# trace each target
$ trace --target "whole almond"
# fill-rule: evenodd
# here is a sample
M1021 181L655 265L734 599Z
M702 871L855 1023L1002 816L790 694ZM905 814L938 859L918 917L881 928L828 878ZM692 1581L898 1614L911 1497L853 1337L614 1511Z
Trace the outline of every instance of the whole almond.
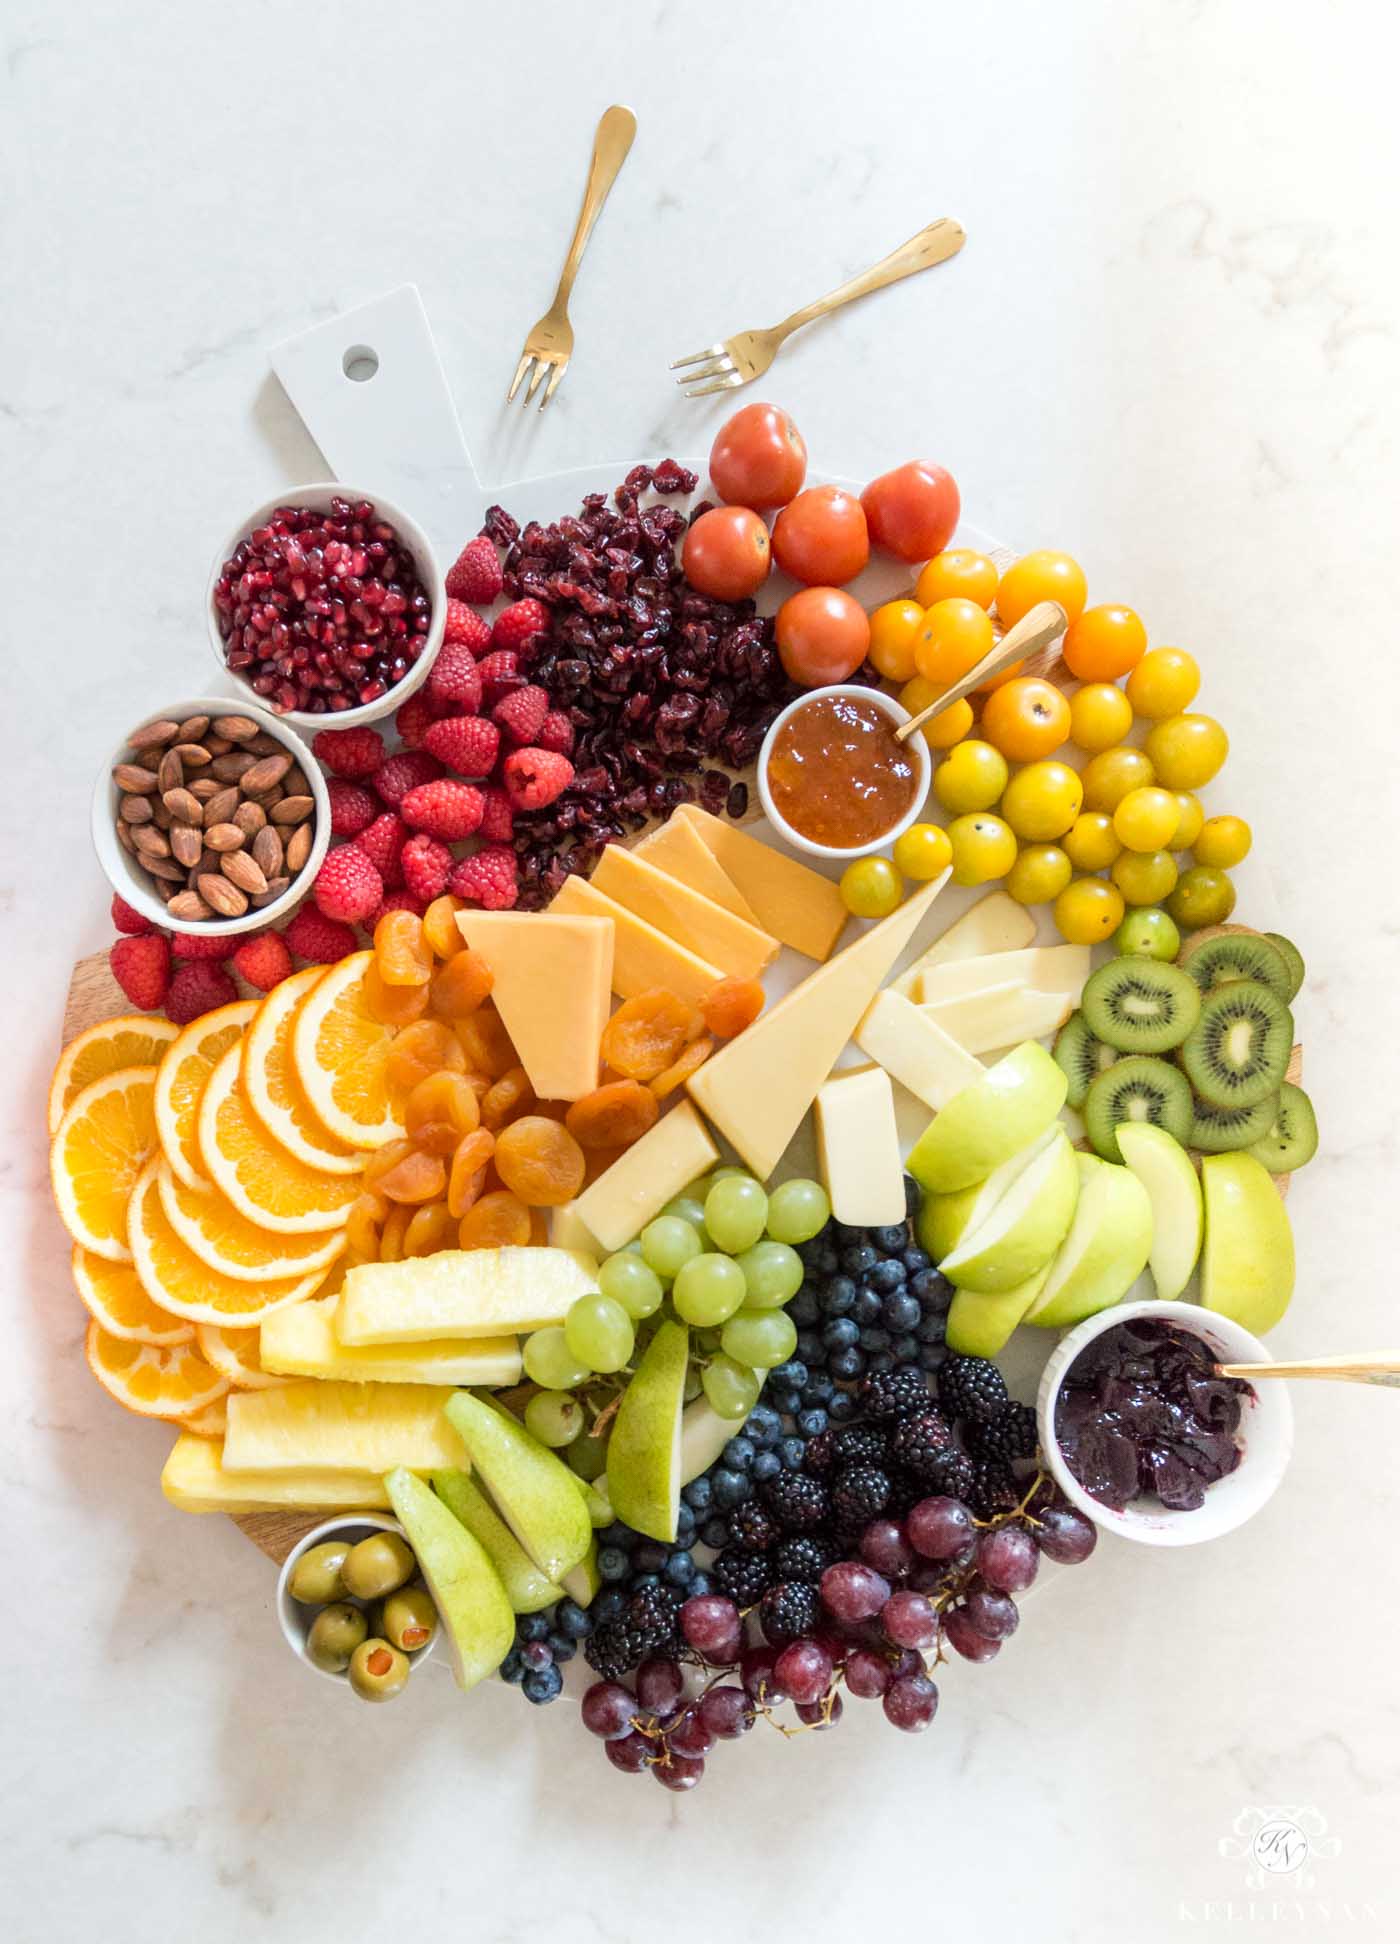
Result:
M174 752L181 760L186 770L201 770L208 766L211 760L208 753L201 744L194 742L187 742L174 745Z
M198 877L196 888L198 893L216 914L230 918L242 916L248 908L248 900L244 893L224 876L211 873Z
M152 820L157 828L164 831L168 831L175 820L171 812L161 799L153 800L152 809Z
M246 746L256 756L262 757L284 752L284 745L267 731L256 731L252 737L247 739Z
M312 843L312 828L309 822L297 826L285 843L285 861L288 871L294 874L300 871L305 865L310 854Z
M185 869L169 857L158 857L143 855L138 859L145 869L154 877L179 883L185 879Z
M241 850L221 857L221 868L223 875L245 892L256 895L266 889L267 877L249 852Z
M168 907L172 900L180 894L176 883L156 879L153 884L153 889L155 893Z
M202 792L196 784L193 794L203 798L205 820L208 825L232 821L240 801L240 794L236 785L223 784L210 777L208 792Z
M249 717L235 714L214 717L212 725L216 736L240 743L250 741L259 735L260 731L257 723Z
M178 753L172 748L162 756L157 772L157 788L162 795L171 790L184 786L184 766Z
M262 908L275 901L288 887L291 881L286 875L269 879L265 892L253 896L252 903L255 908Z
M198 863L204 848L199 830L189 824L177 822L172 827L169 838L172 853L176 861L188 869Z
M178 786L165 792L162 799L164 805L178 822L200 828L204 820L204 805L187 789Z
M184 720L179 726L175 741L180 744L192 744L200 741L210 726L210 717L206 714L198 714Z
M299 765L293 764L283 779L283 787L288 795L310 794L310 786L303 771Z
M170 844L164 832L151 823L139 826L133 831L133 838L137 851L144 856L159 858L169 857L170 851Z
M217 736L208 732L202 739L202 744L211 757L231 752L234 746L229 739Z
M113 779L121 791L144 795L156 790L157 777L154 771L136 764L123 763L115 766L112 772Z
M125 821L118 819L116 826L116 836L122 848L132 855L137 855L131 828Z
M280 802L286 793L279 783L268 789L247 793L246 800L261 807L265 813L269 812L276 803Z
M203 842L209 850L219 854L230 853L241 848L245 841L245 833L236 823L226 822L204 827Z
M210 772L224 783L237 783L247 770L251 769L259 759L246 750L230 752L212 759Z
M292 766L291 756L284 751L261 758L243 773L240 780L246 794L255 795L268 791L279 784Z
M190 889L172 894L167 907L171 917L181 922L197 922L207 920L213 916L211 909L197 893Z
M270 814L275 823L285 825L294 825L305 821L314 809L314 799L309 795L288 795L275 805Z
M203 804L208 805L227 791L230 797L230 812L236 805L237 793L236 788L225 785L211 776L202 776L187 786L193 796ZM227 820L221 817L213 820L218 821Z
M229 820L248 836L255 836L267 823L267 814L260 805L251 801L243 801L238 804Z
M274 827L268 825L256 833L251 843L251 855L268 880L280 874L284 864L284 852L282 838Z
M131 825L151 822L154 807L149 797L140 795L128 795L121 799L118 812L120 819Z
M160 746L148 746L136 750L127 760L139 767L158 773L161 760L165 752Z
M158 719L144 725L133 733L127 740L134 748L161 747L179 738L180 725L172 719Z

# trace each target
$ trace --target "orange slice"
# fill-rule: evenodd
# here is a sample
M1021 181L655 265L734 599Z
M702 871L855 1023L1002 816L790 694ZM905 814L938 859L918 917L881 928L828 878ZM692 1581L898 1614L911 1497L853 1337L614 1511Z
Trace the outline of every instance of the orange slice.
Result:
M161 1061L156 1093L156 1112L162 1148L177 1177L190 1188L206 1191L211 1185L202 1171L196 1132L199 1103L213 1067L232 1044L237 1043L259 1006L257 1001L237 1001L204 1014L185 1027Z
M91 1315L109 1335L120 1339L162 1347L172 1347L194 1341L194 1326L157 1307L146 1294L134 1269L129 1263L110 1263L75 1243L72 1253L72 1270L76 1291Z
M185 1245L210 1267L237 1281L258 1282L296 1277L328 1269L345 1248L344 1231L314 1232L305 1235L280 1233L254 1225L217 1188L202 1194L179 1181L168 1163L162 1160L156 1181L164 1215Z
M403 1132L390 1100L385 1063L396 1030L374 1018L366 1003L365 976L374 963L374 953L367 951L351 955L329 970L301 1004L293 1028L292 1055L295 1071L314 1114L333 1138L359 1149L374 1149Z
M354 1173L362 1166L360 1153L328 1135L310 1109L292 1065L291 1045L295 1014L302 1002L327 973L323 966L312 966L283 980L262 1002L245 1036L242 1048L241 1085L251 1109L269 1134L305 1164L333 1173Z
M179 1028L163 1018L132 1013L103 1021L78 1035L63 1051L51 1077L48 1101L48 1131L51 1137L77 1094L93 1081L122 1068L159 1064L166 1047L175 1039Z
M238 1083L241 1048L231 1046L210 1076L201 1102L198 1131L201 1160L216 1185L251 1223L280 1233L295 1234L344 1228L350 1207L360 1191L360 1176L329 1175L296 1159L265 1132L249 1110Z
M94 1319L89 1322L85 1343L86 1362L99 1383L118 1403L140 1416L179 1420L220 1400L229 1388L229 1380L213 1369L193 1346L159 1347L113 1337Z
M157 1145L154 1092L157 1069L150 1065L120 1069L92 1082L74 1097L54 1134L50 1154L51 1182L60 1217L73 1239L104 1260L127 1263L133 1259L127 1244L127 1203L134 1182Z
M210 1365L227 1377L235 1389L254 1389L278 1387L293 1380L263 1371L260 1361L260 1331L258 1327L232 1328L201 1323L195 1327L199 1351Z
M165 1218L157 1188L158 1161L154 1160L145 1168L131 1196L129 1226L135 1269L148 1296L166 1310L191 1322L250 1327L266 1316L315 1292L324 1278L319 1270L298 1278L255 1283L234 1280L211 1268L188 1249Z
M182 1429L198 1436L211 1439L222 1438L227 1428L227 1414L226 1397L220 1397L197 1413L177 1420Z

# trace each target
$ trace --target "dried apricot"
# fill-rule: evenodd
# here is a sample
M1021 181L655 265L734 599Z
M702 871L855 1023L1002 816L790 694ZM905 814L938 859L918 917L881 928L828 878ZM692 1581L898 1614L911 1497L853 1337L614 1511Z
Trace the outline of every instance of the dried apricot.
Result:
M519 1057L507 1031L494 1006L483 1005L467 1017L456 1019L455 1029L468 1066L488 1074L492 1080L498 1079L519 1063ZM458 961L453 959L448 965L455 965Z
M494 1138L487 1130L478 1129L464 1138L454 1154L449 1180L447 1198L448 1209L454 1219L460 1219L484 1191L486 1168L494 1151Z
M386 984L379 973L376 965L372 964L366 970L363 987L366 1007L372 1018L383 1024L404 1028L420 1019L427 1010L429 995L427 983L414 986L397 986Z
M416 1085L405 1104L404 1121L407 1134L420 1149L447 1157L453 1153L464 1136L474 1131L480 1123L481 1113L477 1095L465 1074L443 1070L428 1076Z
M730 976L719 981L700 999L700 1008L706 1028L717 1039L731 1039L752 1023L762 1011L765 1003L765 989L757 979Z
M378 1191L396 1203L419 1204L433 1201L444 1196L447 1184L447 1165L441 1156L412 1149L391 1168L376 1177L375 1185Z
M530 1210L531 1227L530 1244L534 1246L547 1246L549 1241L549 1219L541 1209Z
M516 1065L508 1069L499 1079L495 1080L480 1102L480 1117L482 1124L497 1133L511 1120L533 1109L535 1102L534 1091L523 1066Z
M396 1036L386 1056L386 1078L391 1095L399 1102L403 1102L423 1078L442 1070L463 1072L467 1065L466 1056L457 1037L449 1027L437 1020L423 1019L408 1026Z
M511 1122L497 1137L494 1164L505 1186L527 1206L556 1206L573 1198L582 1188L585 1170L583 1150L568 1129L545 1117L528 1115Z
M445 1201L437 1201L415 1209L404 1233L402 1246L404 1258L428 1255L448 1247L455 1239L455 1224Z
M703 1030L703 1018L694 1007L663 987L645 991L624 1002L610 1019L601 1036L600 1053L604 1062L621 1076L643 1081L652 1079L677 1060L682 1048Z
M531 1237L532 1225L530 1212L515 1195L504 1190L485 1195L470 1208L462 1219L459 1230L459 1246L464 1249L528 1245Z
M659 1111L656 1097L637 1080L623 1079L600 1087L571 1104L565 1117L565 1126L584 1149L609 1148L619 1149L631 1144L656 1123Z
M586 1150L585 1186L592 1186L593 1182L600 1178L626 1150L622 1149L600 1148Z
M715 1041L707 1036L702 1036L687 1045L673 1064L649 1083L651 1092L658 1102L664 1100L702 1066L714 1051Z
M380 1241L379 1260L386 1262L400 1261L403 1256L403 1242L414 1211L410 1205L399 1204L392 1206L385 1222Z
M463 950L464 941L455 919L456 912L466 907L464 901L452 894L445 893L430 903L423 917L422 924L429 946L437 958L444 960Z
M453 1021L463 1019L474 1013L490 994L495 980L491 969L478 954L464 947L450 957L433 974L431 986L432 1009L438 1017Z
M376 970L384 984L397 987L417 987L425 985L432 975L433 960L421 920L411 911L396 909L384 913L375 926L373 937Z
M386 1173L390 1171L413 1150L413 1143L405 1136L400 1136L384 1144L368 1156L364 1164L363 1185L366 1190L374 1190L383 1199L382 1191L377 1189L378 1180Z
M380 1195L365 1191L352 1203L346 1225L347 1248L362 1260L377 1260L382 1226L388 1211L388 1204Z

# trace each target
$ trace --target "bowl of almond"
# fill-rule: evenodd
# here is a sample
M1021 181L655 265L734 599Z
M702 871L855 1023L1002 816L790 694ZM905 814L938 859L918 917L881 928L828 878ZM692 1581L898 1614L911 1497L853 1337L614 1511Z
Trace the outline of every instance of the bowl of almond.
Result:
M118 894L155 925L218 934L254 931L286 915L309 887L326 853L330 835L330 801L319 766L302 740L277 717L226 696L184 701L135 725L97 779L92 808L92 835L102 869Z

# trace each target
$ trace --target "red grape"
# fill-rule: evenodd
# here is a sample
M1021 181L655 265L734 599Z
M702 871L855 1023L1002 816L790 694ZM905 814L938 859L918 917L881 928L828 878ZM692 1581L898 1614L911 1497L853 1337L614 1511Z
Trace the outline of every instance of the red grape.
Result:
M954 1607L943 1616L943 1628L945 1637L951 1646L964 1658L977 1665L994 1659L1000 1651L1001 1641L990 1639L977 1632L964 1610Z
M583 1696L581 1710L583 1725L592 1733L610 1742L629 1734L637 1708L636 1699L625 1687L615 1682L603 1681L592 1684Z
M676 1662L664 1658L654 1657L643 1661L637 1670L636 1685L637 1702L648 1712L663 1716L672 1713L680 1700L684 1685L682 1670Z
M638 1732L633 1732L621 1738L607 1741L604 1752L612 1765L625 1772L639 1772L651 1762L655 1753L655 1745L650 1738Z
M740 1670L744 1690L751 1700L763 1703L771 1703L783 1698L774 1678L777 1650L765 1645L746 1650L741 1657Z
M742 1637L739 1609L733 1601L721 1595L701 1595L686 1601L680 1611L680 1627L686 1642L707 1660L716 1663L728 1663L738 1658Z
M941 1561L953 1558L975 1534L970 1509L959 1500L943 1495L936 1495L918 1501L909 1512L906 1524L909 1540L916 1551L927 1558Z
M878 1572L890 1578L901 1577L908 1572L914 1561L914 1552L899 1523L891 1519L879 1519L867 1526L858 1544L862 1560Z
M1082 1563L1094 1551L1097 1539L1097 1527L1077 1509L1064 1505L1052 1505L1042 1510L1038 1509L1033 1513L1037 1523L1034 1536L1041 1552L1058 1564Z
M988 1585L1004 1593L1023 1592L1035 1581L1039 1556L1035 1540L1023 1525L1003 1525L983 1534L978 1543L976 1558L978 1572Z
M976 1586L968 1593L964 1606L967 1619L974 1629L988 1639L1003 1640L1015 1632L1019 1624L1019 1613L1014 1600L1004 1593L982 1586Z
M859 1698L878 1698L884 1694L891 1681L891 1667L887 1657L872 1649L857 1646L848 1654L845 1664L845 1681L850 1692Z
M939 1626L937 1611L924 1595L910 1590L894 1593L882 1611L881 1618L886 1635L896 1645L910 1649L925 1649L934 1645L938 1638Z
M886 1717L893 1726L910 1733L922 1732L933 1720L937 1710L939 1697L937 1685L925 1674L916 1673L904 1676L893 1682L883 1698L882 1706Z
M833 1668L831 1659L823 1647L808 1639L798 1639L782 1649L775 1666L775 1676L782 1690L794 1701L800 1704L811 1704L819 1701L831 1683Z
M652 1771L656 1779L665 1787L676 1792L685 1792L695 1787L704 1774L705 1766L703 1759L693 1759L682 1756L673 1756L669 1762L659 1761L655 1764Z
M700 1699L697 1705L700 1716L711 1733L719 1739L737 1739L752 1727L754 1718L750 1708L749 1699L742 1688L726 1684L709 1689Z
M667 1732L667 1743L673 1753L689 1757L698 1757L706 1755L714 1745L715 1735L696 1707L686 1709Z
M833 1693L821 1701L797 1704L795 1711L800 1721L819 1730L833 1727L840 1720L843 1710L843 1702L839 1693Z
M825 1570L820 1583L822 1601L838 1621L848 1624L875 1617L891 1595L889 1582L871 1568L857 1561L841 1561Z

